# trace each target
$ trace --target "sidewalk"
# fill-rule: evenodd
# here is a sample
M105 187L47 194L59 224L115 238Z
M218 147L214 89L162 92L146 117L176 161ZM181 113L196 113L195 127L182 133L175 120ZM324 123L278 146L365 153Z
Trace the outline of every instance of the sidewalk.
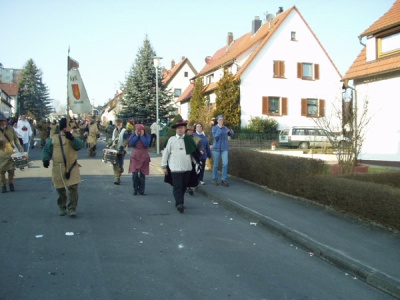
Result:
M203 194L213 201L249 220L249 224L262 227L285 238L291 243L308 251L311 256L316 256L324 260L356 278L364 281L374 287L383 291L396 298L400 298L400 235L342 215L321 206L315 205L308 201L273 191L233 177L229 178L230 187L217 186L211 185L212 177L211 171L206 171L204 180L207 184L198 187L197 192ZM151 152L151 164L156 167L162 172L160 167L161 157Z

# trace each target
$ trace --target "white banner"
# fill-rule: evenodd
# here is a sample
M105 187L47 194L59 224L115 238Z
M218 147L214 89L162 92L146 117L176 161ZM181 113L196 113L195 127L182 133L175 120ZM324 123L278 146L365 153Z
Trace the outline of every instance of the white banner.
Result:
M89 99L84 85L78 69L71 69L68 73L68 94L69 108L74 114L91 113L92 111L92 106Z

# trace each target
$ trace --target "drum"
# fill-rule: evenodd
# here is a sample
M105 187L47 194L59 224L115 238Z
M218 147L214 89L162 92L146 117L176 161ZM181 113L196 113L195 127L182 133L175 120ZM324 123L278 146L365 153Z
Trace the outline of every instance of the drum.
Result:
M117 152L117 150L111 149L104 149L103 152L103 157L102 161L105 163L109 162L113 164L116 164Z
M22 169L26 167L28 167L28 156L27 152L18 152L13 154L12 153L11 157L14 163L15 168L19 168Z

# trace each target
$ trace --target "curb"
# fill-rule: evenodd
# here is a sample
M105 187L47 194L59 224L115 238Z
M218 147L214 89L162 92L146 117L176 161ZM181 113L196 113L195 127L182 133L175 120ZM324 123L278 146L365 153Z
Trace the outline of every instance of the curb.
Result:
M400 300L400 281L396 278L368 266L341 253L340 251L318 242L306 235L298 231L294 230L275 220L259 213L232 200L221 199L209 192L203 189L198 189L197 191L212 200L216 201L224 207L253 222L255 221L262 227L270 231L283 237L289 241L298 245L302 248L312 253L321 259L355 276L370 285Z

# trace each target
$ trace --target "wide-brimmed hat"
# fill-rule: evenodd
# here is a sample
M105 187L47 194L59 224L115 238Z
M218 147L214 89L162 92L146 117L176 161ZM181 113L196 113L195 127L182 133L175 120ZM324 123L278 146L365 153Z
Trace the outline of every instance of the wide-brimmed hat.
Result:
M186 121L178 121L174 126L173 124L172 128L175 129L180 126L187 126L188 122Z

